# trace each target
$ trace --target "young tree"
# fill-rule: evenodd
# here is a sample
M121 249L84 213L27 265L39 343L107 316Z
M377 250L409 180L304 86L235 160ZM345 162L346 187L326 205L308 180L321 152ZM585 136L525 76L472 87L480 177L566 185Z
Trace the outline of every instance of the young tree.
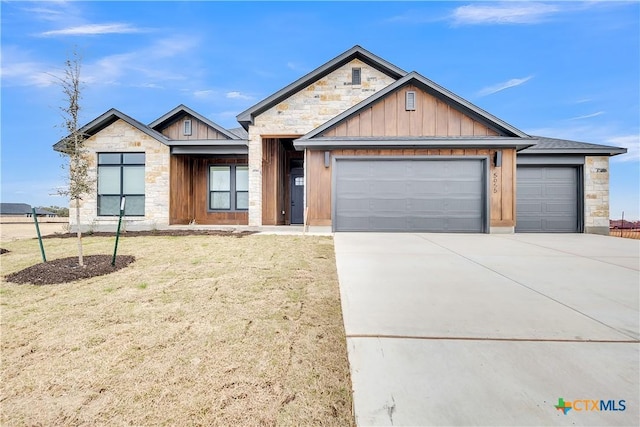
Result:
M75 214L77 230L78 262L80 266L84 266L83 256L82 235L80 224L80 204L84 195L92 191L94 182L89 175L89 160L83 145L86 136L79 127L79 117L82 83L80 79L81 63L81 56L74 50L71 57L65 61L64 75L58 80L66 100L64 104L60 109L64 120L63 126L68 134L64 139L63 155L68 156L68 166L67 187L58 193L67 196L75 207Z

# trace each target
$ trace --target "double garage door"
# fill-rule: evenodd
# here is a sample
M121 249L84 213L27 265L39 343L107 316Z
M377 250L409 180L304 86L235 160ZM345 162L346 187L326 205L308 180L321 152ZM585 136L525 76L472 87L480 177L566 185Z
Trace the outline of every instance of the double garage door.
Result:
M486 185L485 162L480 159L453 160L413 159L340 159L335 162L333 217L335 231L408 231L431 232L469 232L478 233L486 231Z
M516 209L517 213L516 232L568 232L572 233L580 231L580 187L579 168L568 166L522 166L517 167L517 184Z

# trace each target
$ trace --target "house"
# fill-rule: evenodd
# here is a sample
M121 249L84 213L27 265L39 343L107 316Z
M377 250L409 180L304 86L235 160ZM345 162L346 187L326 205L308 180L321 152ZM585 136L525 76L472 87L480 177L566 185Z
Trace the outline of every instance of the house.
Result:
M251 226L300 224L332 231L406 231L504 233L521 232L580 232L608 234L609 226L609 157L627 152L622 148L529 135L415 72L407 72L357 45L236 116L241 128L227 130L182 104L146 126L113 108L83 127L93 175L97 180L96 191L81 201L81 224L114 229L122 195L126 197L126 217L129 229L161 227L178 224L247 225ZM53 147L60 152L64 146L64 139Z
M32 207L28 204L22 203L0 203L0 216L7 217L32 217L33 215ZM36 208L36 216L41 217L53 217L57 216L54 212L48 211L50 210L40 208Z

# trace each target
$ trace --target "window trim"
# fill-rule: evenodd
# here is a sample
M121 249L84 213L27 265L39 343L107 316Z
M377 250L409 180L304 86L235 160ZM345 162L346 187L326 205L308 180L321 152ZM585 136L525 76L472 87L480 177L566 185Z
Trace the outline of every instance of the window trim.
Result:
M145 189L145 193L124 193L124 168L127 166L138 167L142 166L145 174L146 174L146 152L97 152L96 172L96 216L106 218L119 216L119 208L118 213L110 214L102 214L100 211L100 202L102 196L109 197L114 197L116 196L120 198L119 204L121 203L122 197L144 197L143 209L141 214L124 214L128 217L146 217L146 211L145 207L146 201L146 187ZM99 191L100 167L107 168L119 168L119 180L120 190L119 194L111 193L107 193L101 194ZM142 154L144 157L144 162L140 163L124 163L124 155L128 154ZM119 155L119 163L100 163L100 155L104 154ZM144 180L142 184L146 184ZM125 213L126 211L126 204L125 206Z
M238 193L249 193L248 189L246 190L237 190L237 168L242 167L246 168L248 176L248 164L239 163L237 164L226 164L212 163L208 165L207 180L207 190L208 194L207 199L207 211L212 213L225 212L248 212L248 208L237 208ZM218 190L211 190L211 171L213 167L228 167L230 176L229 189L228 191ZM212 197L215 192L222 193L229 193L229 209L212 208Z

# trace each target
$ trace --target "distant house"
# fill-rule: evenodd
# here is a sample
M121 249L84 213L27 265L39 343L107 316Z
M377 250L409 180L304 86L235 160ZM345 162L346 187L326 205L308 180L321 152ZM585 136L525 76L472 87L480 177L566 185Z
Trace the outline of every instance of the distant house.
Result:
M615 220L610 220L610 228L613 229L640 229L640 221Z
M7 217L31 217L33 213L32 208L29 204L21 203L0 203L0 216ZM40 208L36 208L36 215L39 217L54 217L58 216L55 213L45 209Z
M529 135L416 72L407 72L357 45L237 115L241 129L226 129L182 104L147 125L112 108L80 129L88 138L84 145L90 155L91 177L97 180L96 190L82 199L80 210L81 224L114 229L122 196L126 197L125 217L131 229L149 229L177 224L246 225L254 226L299 224L334 231L391 231L500 233L526 232L609 233L609 157L627 152L624 148ZM56 151L64 150L64 139L53 146ZM71 226L76 226L73 206L70 213Z

